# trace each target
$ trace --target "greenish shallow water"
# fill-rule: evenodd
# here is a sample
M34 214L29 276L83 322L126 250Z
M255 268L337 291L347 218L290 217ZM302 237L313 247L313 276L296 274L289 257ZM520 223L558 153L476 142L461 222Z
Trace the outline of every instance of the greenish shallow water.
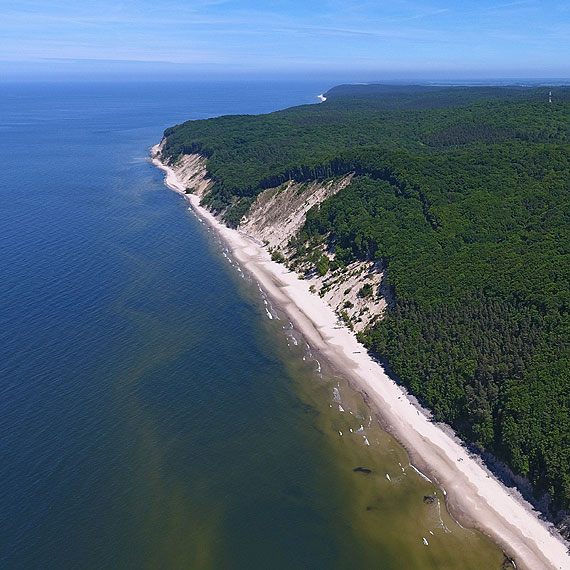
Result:
M455 526L440 502L424 503L423 496L442 494L410 468L404 450L376 426L361 398L317 363L284 317L268 319L266 304L255 283L242 277L214 236L189 212L183 200L163 187L163 174L147 162L148 147L160 139L163 128L182 120L226 113L255 113L310 101L327 86L313 84L179 83L167 84L2 85L0 90L3 119L0 230L0 318L0 446L3 493L0 497L0 567L11 569L347 569L499 569L504 559L500 550L481 534ZM372 473L353 472L360 465Z
M280 321L268 320L264 323L262 336L268 343L271 338L271 349L285 364L287 373L293 380L293 388L302 405L299 414L309 416L311 446L318 451L313 458L316 463L313 486L330 490L318 500L333 524L335 541L335 555L325 567L329 568L448 569L512 568L503 554L489 538L479 532L462 527L447 512L442 492L422 474L412 467L407 453L395 439L382 429L360 394L353 390L343 378L334 374L310 349L301 336ZM354 471L361 467L371 472ZM272 308L273 315L279 314Z

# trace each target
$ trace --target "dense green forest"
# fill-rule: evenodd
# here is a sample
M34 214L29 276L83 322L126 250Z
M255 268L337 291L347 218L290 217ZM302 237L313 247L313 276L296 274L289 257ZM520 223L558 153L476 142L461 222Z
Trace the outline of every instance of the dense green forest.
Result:
M557 506L570 507L570 88L552 88L553 102L548 102L549 89L497 88L404 87L376 85L368 86L340 86L329 91L326 103L302 106L262 116L234 116L186 123L166 130L165 152L173 161L183 153L198 152L206 156L214 188L204 201L211 209L223 213L228 224L236 226L260 191L292 179L303 181L356 173L348 187L309 212L304 228L293 241L294 256L310 258L311 251L323 245L331 258L330 271L341 272L353 259L380 259L387 269L387 283L393 288L395 301L384 319L361 335L363 342L385 360L392 372L434 411L436 419L451 423L464 438L504 459L514 470L530 479L538 491L549 490Z

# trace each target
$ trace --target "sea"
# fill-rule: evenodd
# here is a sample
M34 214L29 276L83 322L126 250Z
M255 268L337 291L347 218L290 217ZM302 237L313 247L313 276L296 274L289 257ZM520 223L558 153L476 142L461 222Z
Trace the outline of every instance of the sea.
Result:
M286 318L204 224L190 211L185 200L165 187L162 172L149 163L149 148L160 141L164 129L180 122L229 114L257 114L300 104L318 104L317 95L332 86L310 81L226 81L3 82L0 86L0 568L11 570L139 570L373 569L392 570L499 570L505 561L502 551L486 536L457 524L446 510L444 493L412 466L404 449L380 426L360 395L314 353Z

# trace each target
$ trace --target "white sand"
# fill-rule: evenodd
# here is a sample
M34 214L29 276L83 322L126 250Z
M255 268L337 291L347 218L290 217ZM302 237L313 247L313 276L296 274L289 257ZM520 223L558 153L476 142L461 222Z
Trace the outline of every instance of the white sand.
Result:
M166 184L172 189L184 195L199 215L216 230L240 263L289 317L313 348L319 351L337 371L349 380L354 387L364 393L384 425L409 452L414 463L440 485L447 494L449 509L464 523L474 526L492 537L517 564L518 568L529 570L549 569L570 570L570 559L567 546L553 528L539 519L537 513L513 490L508 489L491 475L478 458L472 458L458 440L450 432L429 421L406 396L405 392L388 377L381 366L370 358L364 348L347 328L339 327L336 316L326 302L308 290L308 284L280 264L271 261L267 251L245 235L221 224L210 212L199 206L199 196L184 194L185 186L178 180L174 170L154 158L153 163L166 172Z

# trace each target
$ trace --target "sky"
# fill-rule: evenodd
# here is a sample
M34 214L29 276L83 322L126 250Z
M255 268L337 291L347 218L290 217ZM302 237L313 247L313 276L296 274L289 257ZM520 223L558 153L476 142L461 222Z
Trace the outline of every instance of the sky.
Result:
M475 1L369 0L276 0L269 2L250 0L90 0L0 0L0 74L4 76L91 74L146 74L154 76L230 76L243 75L313 77L339 76L362 81L407 78L439 79L498 78L570 78L570 1L554 0Z

